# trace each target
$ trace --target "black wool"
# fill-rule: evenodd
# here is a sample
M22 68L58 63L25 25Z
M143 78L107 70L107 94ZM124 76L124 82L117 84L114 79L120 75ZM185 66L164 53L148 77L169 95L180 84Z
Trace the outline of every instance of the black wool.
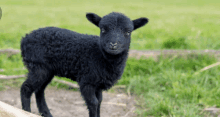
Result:
M24 63L28 70L28 77L21 87L21 94L22 108L27 111L30 111L30 98L33 92L35 92L39 112L45 117L52 117L52 116L45 102L44 91L46 87L50 82L54 76L66 77L78 82L81 93L88 107L90 117L100 117L100 107L102 99L102 91L111 88L121 77L125 67L129 49L131 37L131 32L136 29L143 26L148 22L148 18L140 18L132 21L126 16L120 13L113 12L107 15L102 18L93 13L87 13L86 17L91 22L101 29L100 36L81 34L70 30L54 27L39 28L26 35L21 42L21 50Z

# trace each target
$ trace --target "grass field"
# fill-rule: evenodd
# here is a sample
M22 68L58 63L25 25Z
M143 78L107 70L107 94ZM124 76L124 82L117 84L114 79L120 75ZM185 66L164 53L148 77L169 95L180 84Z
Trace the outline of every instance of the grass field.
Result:
M131 49L162 49L166 48L185 49L220 49L220 33L219 29L220 21L220 4L219 0L147 0L137 0L133 1L125 0L113 0L109 1L105 0L104 1L92 0L87 2L83 2L78 0L67 0L63 1L57 0L50 1L40 0L36 1L26 0L0 0L0 7L2 7L3 15L0 24L0 48L19 48L19 43L22 36L34 29L47 26L56 26L69 29L83 33L94 34L99 35L99 29L88 21L84 15L88 12L93 12L102 16L114 11L120 12L124 13L132 19L135 19L141 17L148 17L150 20L146 27L133 32L132 39Z
M102 16L114 11L123 12L132 19L143 17L148 17L150 20L146 26L132 33L132 38L131 49L143 50L150 49L220 49L220 0L139 0L131 1L125 0L117 1L119 0L104 1L92 0L88 2L77 0L67 0L63 1L59 0L50 1L40 0L36 1L26 0L1 0L0 5L3 12L2 18L0 21L0 49L9 48L19 49L21 37L32 30L40 27L51 26L55 26L72 30L83 33L98 35L100 30L88 21L84 15L88 12L93 12ZM215 106L220 107L220 67L215 67L195 75L195 73L204 67L217 62L215 58L207 56L200 56L189 55L188 59L182 58L161 58L158 62L151 59L142 59L138 60L129 58L125 71L122 78L118 84L127 86L129 90L137 96L137 108L136 112L142 117L151 116L160 117L158 116L177 117L197 117L210 116L202 111L205 107ZM9 58L5 55L0 55L0 69L5 69L5 72L0 72L0 74L7 75L23 74L28 71L14 71L11 69L24 67L19 54ZM4 89L8 85L18 87L25 79L17 79L8 81L4 80L0 81L0 89ZM53 87L62 85L52 81Z

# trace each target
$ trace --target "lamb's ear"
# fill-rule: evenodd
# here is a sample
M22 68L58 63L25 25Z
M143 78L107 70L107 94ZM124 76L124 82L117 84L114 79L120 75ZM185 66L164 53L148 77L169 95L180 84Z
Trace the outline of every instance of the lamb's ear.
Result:
M94 24L99 27L100 26L98 26L101 19L101 17L93 13L87 13L86 16L88 20Z
M133 20L133 24L134 28L133 30L137 30L136 29L141 27L145 25L147 22L148 24L148 18L138 18L140 19Z

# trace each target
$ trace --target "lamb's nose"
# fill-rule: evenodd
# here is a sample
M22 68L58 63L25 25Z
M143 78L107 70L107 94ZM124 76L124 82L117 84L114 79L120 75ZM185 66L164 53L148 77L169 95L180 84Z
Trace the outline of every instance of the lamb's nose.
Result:
M115 50L117 49L117 43L114 43L114 45L111 41L110 43L110 49Z

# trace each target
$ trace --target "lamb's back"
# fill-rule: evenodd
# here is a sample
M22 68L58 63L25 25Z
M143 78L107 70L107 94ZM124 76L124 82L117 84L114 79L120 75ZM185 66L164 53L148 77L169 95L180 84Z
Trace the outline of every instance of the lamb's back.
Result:
M56 69L60 69L61 66L57 66L58 64L64 66L72 67L71 64L76 64L76 63L79 59L88 58L93 51L97 53L98 45L98 41L99 37L98 36L82 34L69 30L60 28L52 27L47 27L45 28L41 28L33 31L29 34L28 34L23 38L21 42L21 46L22 56L25 63L30 62L34 63L49 64L52 66L56 67ZM66 70L68 69L63 69Z

